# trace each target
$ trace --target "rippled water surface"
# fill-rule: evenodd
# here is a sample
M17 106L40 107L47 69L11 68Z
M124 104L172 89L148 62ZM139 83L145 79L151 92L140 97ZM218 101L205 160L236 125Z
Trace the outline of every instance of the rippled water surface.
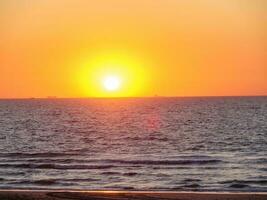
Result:
M99 99L49 99L15 100L0 100L0 188L64 189L147 190L191 190L212 191L216 190L233 191L267 191L267 97L223 97L221 98L177 98Z

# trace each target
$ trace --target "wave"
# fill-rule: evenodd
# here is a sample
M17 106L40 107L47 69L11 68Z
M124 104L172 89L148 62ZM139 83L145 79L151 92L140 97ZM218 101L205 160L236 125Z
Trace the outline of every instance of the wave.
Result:
M189 179L185 179L182 181L187 183L188 182L200 182L202 180L200 179L188 178Z
M196 183L191 183L193 184L187 184L182 186L182 187L187 188L197 188L201 187L201 185Z
M46 159L42 160L43 159L34 160L30 159L32 161L22 160L15 162L14 161L10 162L0 162L0 168L15 168L48 169L57 169L61 170L68 169L106 169L118 167L124 167L129 166L133 167L152 166L152 168L162 167L166 168L168 166L172 166L195 165L211 165L223 162L222 160L216 159L197 159L175 160L109 160L111 159L105 160L88 160L64 159L54 160L50 159ZM133 176L138 175L134 172L122 174L128 176Z
M66 185L66 182L70 182L71 184L71 185L78 182L90 182L99 181L102 179L86 178L78 178L60 179L55 179L51 178L53 179L49 179L31 180L26 180L22 179L22 180L11 179L7 179L4 181L8 182L13 185L27 184L40 185L56 185L54 184L62 185Z
M116 175L129 176L129 177L138 175L138 173L134 172L127 172L123 173L119 172L108 171L100 173L103 175Z
M254 184L267 185L267 180L229 180L220 182L218 183L222 184Z
M170 160L123 160L117 159L119 160L107 159L85 159L65 158L57 158L53 159L49 158L31 158L29 159L16 159L10 160L12 159L4 160L0 160L0 166L2 162L3 163L25 162L32 163L53 163L53 162L65 164L70 163L111 163L130 164L134 164L153 165L176 165L197 164L201 164L218 163L223 161L219 159L190 159Z
M20 164L0 164L0 167L5 168L23 168L40 169L56 169L60 170L71 169L106 169L115 167L117 166L111 165L74 165L70 165L52 164L26 164L22 163Z
M138 173L134 172L126 172L128 173L123 173L124 176L131 176L129 177L134 176L138 175Z
M32 181L33 184L42 185L52 185L57 183L57 180L53 179L44 179L42 180L38 180Z
M111 163L129 164L146 165L197 165L212 164L216 164L224 161L217 159L189 159L187 160L106 160Z
M9 183L7 184L16 185L22 185L20 184L27 185L31 184L38 185L53 185L57 184L57 181L59 180L55 179L45 179L41 180L7 180L5 181Z
M43 158L41 157L58 157L69 156L78 155L78 153L56 153L47 152L43 153L0 153L0 157L2 157L7 158L5 157L11 158L13 157L18 158L16 157L21 158L26 158L39 157Z
M234 184L230 184L229 187L232 188L238 188L239 189L249 187L249 185L240 183L232 183Z
M120 174L122 173L118 172L106 171L108 172L103 172L100 174L105 175L122 175Z
M252 163L255 162L253 163L262 164L267 164L267 158L263 157L265 158L259 158L252 161Z

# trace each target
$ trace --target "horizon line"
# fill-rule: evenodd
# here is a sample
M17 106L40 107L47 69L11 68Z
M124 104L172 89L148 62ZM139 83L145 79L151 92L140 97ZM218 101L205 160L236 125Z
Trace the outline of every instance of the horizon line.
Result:
M143 98L200 98L204 97L207 98L226 97L267 97L267 93L266 95L208 95L182 96L162 96L158 95L152 96L121 96L115 97L117 96L111 97L113 96L109 97L60 97L56 96L38 97L3 97L5 98L0 97L0 100L18 100L23 99L27 100L42 99L51 99L49 100L58 99L123 99L138 98L142 99Z

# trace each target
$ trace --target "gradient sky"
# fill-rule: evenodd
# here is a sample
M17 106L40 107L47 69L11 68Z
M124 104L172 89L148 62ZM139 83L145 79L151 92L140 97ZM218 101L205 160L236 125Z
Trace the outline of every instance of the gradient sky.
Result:
M17 0L0 0L0 98L44 97L48 96L69 97L106 96L95 89L92 76L100 65L113 59L125 68L125 79L132 80L118 96L152 96L156 94L163 96L206 96L229 95L267 95L267 58L266 53L267 25L267 0L261 0L145 0Z

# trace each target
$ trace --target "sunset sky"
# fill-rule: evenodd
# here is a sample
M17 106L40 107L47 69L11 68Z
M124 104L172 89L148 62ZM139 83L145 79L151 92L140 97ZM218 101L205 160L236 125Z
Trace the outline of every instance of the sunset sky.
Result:
M128 0L0 0L0 98L20 98L53 96L64 97L98 97L121 96L180 96L267 95L267 58L266 53L267 43L267 0L261 0ZM111 83L110 87L104 84Z

